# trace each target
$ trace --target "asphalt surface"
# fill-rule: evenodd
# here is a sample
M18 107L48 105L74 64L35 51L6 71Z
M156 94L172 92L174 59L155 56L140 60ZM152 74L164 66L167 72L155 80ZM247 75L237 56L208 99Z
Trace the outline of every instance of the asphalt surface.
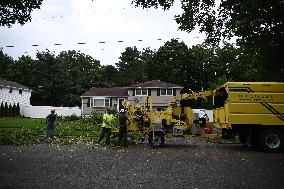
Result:
M237 144L223 144L209 143L202 139L195 138L187 141L171 141L167 142L165 147L161 148L150 148L145 144L132 145L127 148L107 148L103 146L99 146L93 149L82 145L64 145L62 146L43 144L19 147L6 145L0 145L0 188L194 188L277 188L284 188L284 153L267 153L259 151Z

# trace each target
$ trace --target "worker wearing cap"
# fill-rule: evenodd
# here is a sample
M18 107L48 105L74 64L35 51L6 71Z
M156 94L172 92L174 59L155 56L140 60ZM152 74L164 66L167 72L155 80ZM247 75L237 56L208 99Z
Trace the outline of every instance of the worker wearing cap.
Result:
M126 115L126 113L124 109L121 109L118 117L119 119L119 141L121 146L125 146L125 148L128 144L127 143L127 127L126 123L128 119L129 120Z
M55 110L53 109L52 108L51 112L46 118L47 129L47 133L46 137L47 139L49 138L53 139L55 138L54 133L56 118Z
M103 116L103 122L101 128L102 126L102 128L98 141L99 145L101 141L105 136L106 138L105 144L108 145L110 142L110 138L112 125L115 117L114 116L112 113L111 109L109 107L106 112Z

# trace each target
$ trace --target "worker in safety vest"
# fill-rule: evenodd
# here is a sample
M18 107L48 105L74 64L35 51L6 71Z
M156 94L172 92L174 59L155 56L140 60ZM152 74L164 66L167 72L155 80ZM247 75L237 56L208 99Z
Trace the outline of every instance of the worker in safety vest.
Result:
M102 128L98 141L99 145L101 141L104 137L106 137L105 144L106 145L108 145L110 142L110 138L112 126L113 122L115 118L113 114L110 113L112 113L111 109L108 108L106 112L103 116L103 122L101 128L102 126Z

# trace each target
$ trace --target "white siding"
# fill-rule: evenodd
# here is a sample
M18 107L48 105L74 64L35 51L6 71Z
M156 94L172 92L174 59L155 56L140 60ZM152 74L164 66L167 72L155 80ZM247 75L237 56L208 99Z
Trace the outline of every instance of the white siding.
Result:
M151 94L153 105L153 109L157 110L155 109L158 107L168 107L168 104L171 99L175 97L175 96L158 96L156 91L161 89L153 88L151 90ZM140 105L140 106L144 104L144 96L133 96L133 89L129 89L128 91L129 97L128 96L128 101L136 105ZM176 89L176 96L181 95L180 94L181 89Z
M3 87L2 90L0 87L0 103L3 102L5 103L6 102L10 104L15 104L19 103L21 105L30 105L30 102L31 92L27 90L22 90L22 94L19 94L19 90L14 88L12 88L12 93L9 93L10 89L11 88L7 88Z

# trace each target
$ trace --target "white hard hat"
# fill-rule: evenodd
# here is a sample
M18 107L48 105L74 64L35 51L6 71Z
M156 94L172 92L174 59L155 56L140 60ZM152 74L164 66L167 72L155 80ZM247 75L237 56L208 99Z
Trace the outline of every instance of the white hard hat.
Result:
M122 109L121 108L120 113L124 113L125 111L126 110Z

